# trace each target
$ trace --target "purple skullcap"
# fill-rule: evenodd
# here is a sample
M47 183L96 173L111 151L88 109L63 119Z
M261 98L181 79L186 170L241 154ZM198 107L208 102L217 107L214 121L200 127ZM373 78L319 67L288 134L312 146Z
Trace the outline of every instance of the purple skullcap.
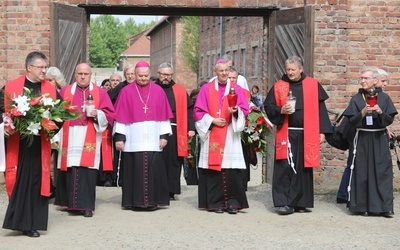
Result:
M135 65L135 69L140 68L150 68L150 67L149 63L145 62L147 61L141 60Z
M218 58L220 59L216 60L215 65L222 63L224 63L224 64L228 62L228 60L222 58Z

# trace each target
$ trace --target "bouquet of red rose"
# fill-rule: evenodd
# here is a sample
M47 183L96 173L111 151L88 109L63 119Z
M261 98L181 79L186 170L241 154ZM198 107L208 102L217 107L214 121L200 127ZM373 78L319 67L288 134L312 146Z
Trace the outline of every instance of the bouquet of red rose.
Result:
M13 98L9 96L5 96L5 98L9 98L10 105L7 112L3 114L3 121L6 129L18 131L20 133L21 139L27 138L27 146L30 146L33 142L33 136L40 135L40 130L45 130L49 139L55 135L55 131L59 129L55 122L62 122L66 120L73 120L80 117L81 115L77 106L73 106L70 101L64 100L53 100L48 93L37 96L33 96L31 92L28 88L24 88L23 94Z
M271 129L273 125L269 120L264 112L258 109L257 107L253 106L250 111L246 120L245 127L244 131L241 133L241 137L244 143L250 144L255 152L260 152L264 155L268 154L267 153L266 146L266 139L271 133Z

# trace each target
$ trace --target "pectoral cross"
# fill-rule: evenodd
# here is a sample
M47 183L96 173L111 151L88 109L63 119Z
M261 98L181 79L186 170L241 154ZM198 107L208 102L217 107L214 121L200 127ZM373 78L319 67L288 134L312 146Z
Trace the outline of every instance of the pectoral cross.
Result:
M144 113L147 113L147 110L148 108L146 104L143 108L144 109Z

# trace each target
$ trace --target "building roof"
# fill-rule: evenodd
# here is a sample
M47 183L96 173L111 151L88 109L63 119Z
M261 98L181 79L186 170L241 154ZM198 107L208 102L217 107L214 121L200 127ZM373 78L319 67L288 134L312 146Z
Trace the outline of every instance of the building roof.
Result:
M136 56L150 56L150 41L146 36L147 33L149 29L146 30L141 32L133 36L128 39L128 43L129 47L123 52L121 53L120 57L131 56L129 57Z
M161 24L165 23L169 23L169 20L176 18L180 18L182 16L165 16L162 18L154 25L149 29L147 30L147 34L145 35L150 36L151 36L153 32L158 29Z

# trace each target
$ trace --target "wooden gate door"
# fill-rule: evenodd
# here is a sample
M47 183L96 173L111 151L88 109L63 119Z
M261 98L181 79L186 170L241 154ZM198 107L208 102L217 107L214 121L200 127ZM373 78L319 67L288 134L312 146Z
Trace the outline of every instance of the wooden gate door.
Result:
M284 64L287 58L291 56L298 56L302 58L304 63L304 71L306 75L313 76L314 53L314 10L312 6L307 6L303 8L299 8L283 10L279 10L272 12L269 19L268 34L268 63L267 67L268 73L268 90L278 80L280 79L285 72L285 66ZM266 166L263 165L263 173L267 173L263 180L268 183L272 183L272 175L274 160L275 141L274 136L268 137L267 149L269 153L266 159Z
M313 76L313 67L314 29L314 13L313 6L305 6L307 7L275 11L270 15L269 26L268 69L268 81L270 86L279 79L280 79L285 72L285 68L284 63L287 58L294 55L299 56L304 60L304 72L309 76Z
M53 3L51 7L51 36L50 59L50 64L60 69L64 74L67 84L74 82L74 71L77 64L81 62L85 62L87 60L86 49L87 19L85 10L82 8Z

